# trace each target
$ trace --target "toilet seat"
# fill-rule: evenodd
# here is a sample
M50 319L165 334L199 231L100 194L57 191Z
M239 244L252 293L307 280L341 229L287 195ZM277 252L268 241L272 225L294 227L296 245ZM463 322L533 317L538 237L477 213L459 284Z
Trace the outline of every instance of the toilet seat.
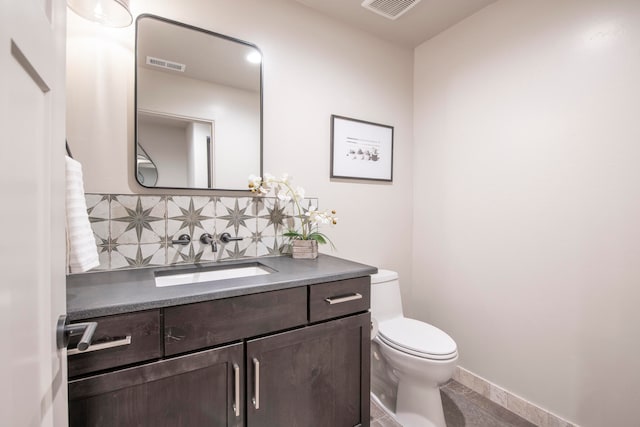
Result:
M455 341L444 332L432 325L413 319L400 317L380 322L378 330L378 335L381 341L393 348L399 351L423 358L435 360L447 360L457 357L457 347Z

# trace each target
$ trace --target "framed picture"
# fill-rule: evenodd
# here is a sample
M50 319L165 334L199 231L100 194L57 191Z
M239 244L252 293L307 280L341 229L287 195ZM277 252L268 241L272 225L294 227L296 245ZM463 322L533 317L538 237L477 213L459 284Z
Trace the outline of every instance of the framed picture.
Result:
M394 127L340 116L331 115L331 178L349 178L392 182L393 166L393 137Z

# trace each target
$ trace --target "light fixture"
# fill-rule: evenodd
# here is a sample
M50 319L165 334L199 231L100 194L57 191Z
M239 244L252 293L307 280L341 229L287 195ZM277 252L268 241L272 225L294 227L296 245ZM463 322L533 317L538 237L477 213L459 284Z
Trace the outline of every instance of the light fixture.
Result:
M256 64L257 64L261 63L262 57L260 53L256 51L252 51L246 56L246 60L251 63Z
M110 27L124 27L128 26L132 23L133 18L129 9L129 0L67 0L67 5L76 13L86 19L97 22Z

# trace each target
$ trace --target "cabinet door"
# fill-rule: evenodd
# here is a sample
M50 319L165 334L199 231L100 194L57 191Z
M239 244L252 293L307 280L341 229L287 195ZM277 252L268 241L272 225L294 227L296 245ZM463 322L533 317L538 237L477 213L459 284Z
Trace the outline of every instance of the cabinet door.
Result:
M70 426L116 426L120 427L135 426L171 427L214 426L243 426L244 389L243 366L243 344L235 344L205 351L94 376L69 382L69 412Z
M276 426L299 427L338 427L369 426L370 350L370 313L357 315L253 340L247 342L247 427L271 427Z

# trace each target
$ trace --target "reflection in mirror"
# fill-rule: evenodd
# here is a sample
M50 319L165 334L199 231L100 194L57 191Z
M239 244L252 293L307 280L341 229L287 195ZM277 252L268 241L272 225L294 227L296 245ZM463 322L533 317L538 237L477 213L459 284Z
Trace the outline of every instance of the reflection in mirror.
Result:
M157 168L164 172L153 186L162 187L201 188L213 188L211 175L213 162L211 146L211 140L213 133L213 123L207 121L149 112L138 109L138 144L145 147L146 152L153 158Z
M137 21L136 62L136 146L139 151L142 145L155 164L157 178L153 184L137 169L139 183L147 187L176 188L212 188L232 190L246 190L246 176L262 170L262 119L261 54L255 45L151 15L141 15Z
M156 186L158 179L157 167L151 158L144 149L140 143L138 143L137 152L137 178L139 183L146 186Z

